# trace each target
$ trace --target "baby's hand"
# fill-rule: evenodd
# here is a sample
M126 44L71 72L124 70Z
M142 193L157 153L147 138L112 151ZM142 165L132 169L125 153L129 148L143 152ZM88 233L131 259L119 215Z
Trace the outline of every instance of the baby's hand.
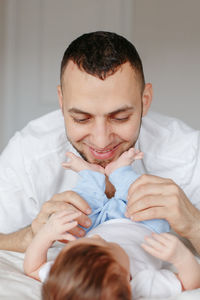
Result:
M95 164L93 164L89 163L80 157L76 156L75 154L71 152L67 152L66 155L67 156L69 160L66 162L62 163L63 168L68 169L70 169L76 172L80 172L82 170L90 170L102 173L104 174L104 168L99 165Z
M150 236L145 237L145 241L146 243L141 244L142 248L149 253L154 256L160 259L175 264L173 265L177 265L183 261L186 253L189 251L186 247L177 237L172 235L168 233L156 234L158 233L154 233Z
M78 225L78 222L74 220L79 217L81 214L81 212L66 211L62 211L62 212L55 213L50 216L46 224L41 229L48 240L53 242L57 240L66 240L71 241L77 239L72 235L67 232Z
M105 170L105 174L108 176L114 171L118 168L130 165L136 160L144 158L143 157L143 152L140 151L135 149L136 148L130 148L130 149L122 153L116 160L111 162L106 166Z

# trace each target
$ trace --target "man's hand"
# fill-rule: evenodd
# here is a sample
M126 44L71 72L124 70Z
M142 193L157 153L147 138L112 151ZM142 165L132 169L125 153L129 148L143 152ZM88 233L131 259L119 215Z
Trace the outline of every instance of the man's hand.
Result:
M127 217L129 217L135 221L140 221L157 218L163 218L167 220L174 231L190 240L193 244L197 242L193 241L198 237L200 241L200 211L193 206L186 196L182 189L171 180L151 175L142 175L129 187L128 198ZM198 245L193 245L195 246L200 249Z
M55 213L62 211L78 212L80 211L83 213L76 219L78 223L78 224L82 226L87 228L91 226L91 221L87 215L91 213L91 210L89 206L85 200L81 198L78 194L72 191L67 191L62 193L54 195L51 200L48 201L44 203L38 215L35 220L34 219L31 226L34 235L38 232L43 225L46 224L50 216ZM84 236L85 232L83 229L78 226L77 226L69 231L69 233L78 237Z

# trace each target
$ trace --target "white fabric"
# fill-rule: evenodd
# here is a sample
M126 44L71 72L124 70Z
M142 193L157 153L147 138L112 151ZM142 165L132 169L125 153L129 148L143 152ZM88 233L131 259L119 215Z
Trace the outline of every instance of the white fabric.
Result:
M89 237L93 235L98 234L106 240L110 242L114 242L119 244L124 249L128 255L130 260L130 269L132 277L131 286L132 284L132 299L138 299L141 297L167 297L176 295L181 293L182 289L180 283L172 271L164 269L164 263L150 255L142 249L140 245L144 241L144 237L151 234L152 232L142 224L139 224L126 219L113 219L101 224L95 228L94 228L86 235ZM45 281L48 276L49 271L53 261L49 261L40 270L39 274L41 281Z
M9 233L25 226L29 225L39 212L41 205L55 194L71 189L75 186L77 179L77 174L69 170L65 170L61 167L61 163L66 159L65 155L66 151L71 151L77 154L75 150L67 140L64 127L64 121L60 110L51 113L29 123L21 132L17 132L1 155L0 160L0 232ZM139 173L147 173L170 178L174 180L177 184L181 186L193 204L200 208L200 133L190 128L180 121L154 113L150 112L143 120L139 139L137 143L137 147L144 152L144 160L134 162L133 168Z
M54 261L49 261L43 265L40 269L38 273L39 277L41 281L41 282L45 282L47 278L50 271L52 264L53 266Z
M24 274L23 269L24 254L9 251L5 251L1 250L0 253L0 299L5 300L41 300L41 283L38 281L29 277ZM200 289L189 291L183 292L180 294L169 298L163 297L159 298L161 300L200 300ZM54 258L57 254L57 246L60 251L60 245L56 245L56 246L50 249L48 255L50 260ZM159 297L153 297L143 298L143 297L139 300L158 300Z
M131 286L132 284L132 292L133 296L132 299L138 299L141 297L168 297L180 294L182 289L180 283L172 271L164 269L165 265L161 260L157 259L150 255L141 248L141 243L144 242L144 237L152 233L150 229L146 228L143 224L139 224L126 219L117 219L108 221L91 230L87 236L91 236L95 234L98 234L108 241L117 243L125 250L129 257L130 261L130 269L132 277Z

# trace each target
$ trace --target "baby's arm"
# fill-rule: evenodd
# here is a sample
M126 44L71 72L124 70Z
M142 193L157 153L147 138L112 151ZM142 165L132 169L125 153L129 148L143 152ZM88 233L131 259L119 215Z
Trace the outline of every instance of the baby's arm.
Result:
M190 290L200 288L200 266L194 256L191 252L177 237L167 233L159 234L153 233L151 237L149 236L145 238L146 244L144 243L141 245L147 252L156 257L162 260L169 262L173 264L177 270L178 274L177 275L178 279L180 280L182 284L183 290Z
M73 240L76 238L67 232L67 231L77 226L77 221L73 220L80 216L81 212L75 212L77 213L66 211L61 211L63 212L56 213L51 216L46 224L44 224L40 231L36 234L31 243L27 249L25 254L24 267L24 272L29 276L39 280L38 272L41 267L47 260L47 253L49 248L50 248L54 241L59 240Z

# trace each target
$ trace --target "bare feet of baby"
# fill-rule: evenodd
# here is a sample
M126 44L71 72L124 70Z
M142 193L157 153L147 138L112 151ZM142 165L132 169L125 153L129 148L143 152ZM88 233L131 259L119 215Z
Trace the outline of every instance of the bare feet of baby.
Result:
M67 162L62 163L62 166L66 169L70 169L76 172L80 172L82 170L90 170L103 173L103 174L105 173L104 168L96 164L92 164L87 162L83 159L77 156L71 152L67 152L66 155L70 160Z
M133 149L135 148L131 148L127 151L126 151L123 153L121 155L118 159L108 164L105 169L105 174L108 176L114 171L118 168L132 164L134 160L142 159L143 157L143 152L142 152L138 150Z

